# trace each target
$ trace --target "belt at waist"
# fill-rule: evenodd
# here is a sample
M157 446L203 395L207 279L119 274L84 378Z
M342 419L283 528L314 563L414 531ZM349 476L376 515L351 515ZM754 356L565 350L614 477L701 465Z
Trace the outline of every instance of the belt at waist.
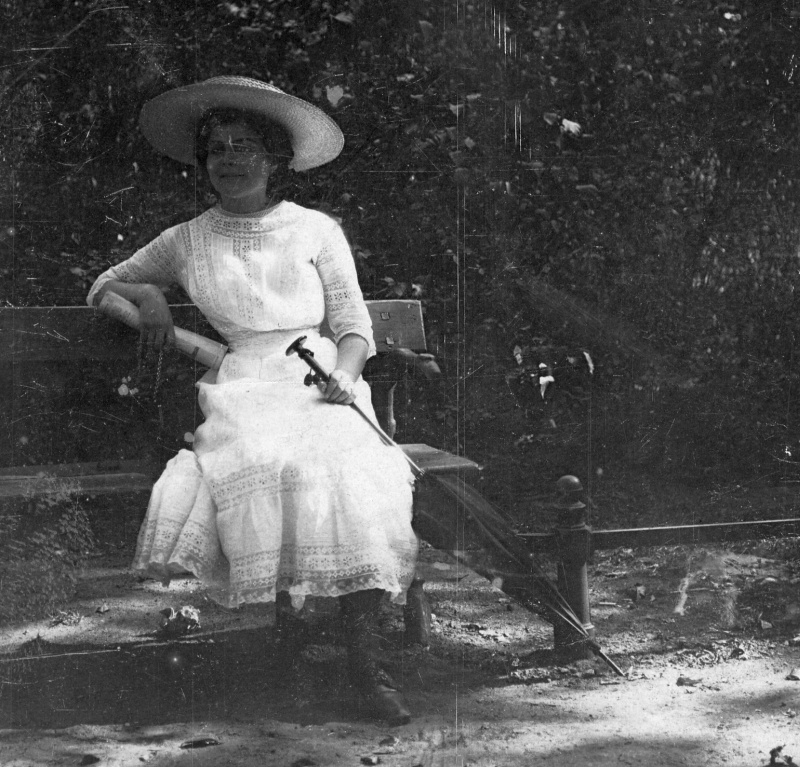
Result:
M295 381L301 384L309 369L306 363L297 355L286 356L286 349L299 337L306 336L305 346L313 352L318 362L327 370L331 370L336 366L337 350L335 344L329 339L321 337L317 328L287 330L283 330L254 334L239 338L229 339L230 349L224 360L216 377L216 382L221 383L244 379L258 379L263 381L282 382Z
M244 333L238 336L234 335L228 338L228 345L231 352L247 356L267 356L280 351L284 353L291 343L298 337L306 336L311 344L320 338L319 328L299 328L288 330L278 330Z

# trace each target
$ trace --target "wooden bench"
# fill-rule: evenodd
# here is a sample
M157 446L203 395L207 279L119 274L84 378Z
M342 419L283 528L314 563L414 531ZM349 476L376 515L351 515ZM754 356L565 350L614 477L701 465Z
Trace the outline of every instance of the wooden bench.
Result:
M197 406L194 385L204 370L188 358L169 352L164 359L161 405L139 396L122 396L120 389L137 369L137 332L86 307L0 307L0 347L3 363L0 369L0 428L7 438L0 445L0 502L36 495L36 476L60 477L70 481L81 496L105 496L149 491L167 460L187 443L202 417ZM434 379L440 373L433 357L427 354L421 305L414 300L368 301L378 355L370 361L364 375L372 384L373 402L381 427L393 438L395 433L394 392L398 382L411 373ZM425 471L437 475L456 474L475 480L480 472L475 462L419 443L401 447ZM192 305L172 306L176 325L213 338L216 334ZM421 581L417 580L410 591L412 610L406 617L418 622L411 632L425 642L424 606ZM429 508L442 501L423 483L414 501ZM136 527L145 513L145 502L136 505ZM152 373L156 363L152 359L146 369Z

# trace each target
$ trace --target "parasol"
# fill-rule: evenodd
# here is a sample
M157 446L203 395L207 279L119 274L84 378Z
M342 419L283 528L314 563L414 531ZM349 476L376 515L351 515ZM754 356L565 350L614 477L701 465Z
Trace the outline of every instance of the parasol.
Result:
M415 463L354 401L350 406L368 423L386 445L400 449L417 481L429 483L455 503L456 513L463 512L488 548L476 554L465 548L452 548L452 536L444 533L453 526L422 509L414 513L426 515L423 523L434 539L440 537L441 541L428 540L433 546L446 549L468 567L489 580L498 588L552 624L563 622L599 657L621 676L626 675L608 656L593 639L566 599L534 559L532 554L516 534L500 512L459 476L439 476L427 472ZM303 346L306 337L302 336L295 340L286 351L287 356L297 353L314 372L305 378L306 385L329 381L329 375L316 360L312 351Z

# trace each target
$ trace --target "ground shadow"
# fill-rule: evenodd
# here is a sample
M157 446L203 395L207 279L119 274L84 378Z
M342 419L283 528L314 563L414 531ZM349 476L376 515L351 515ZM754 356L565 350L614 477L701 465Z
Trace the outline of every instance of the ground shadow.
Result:
M255 715L282 721L309 724L355 715L353 697L344 677L342 656L333 645L307 648L296 668L278 661L270 634L262 628L218 633L211 637L198 636L175 641L147 641L135 646L110 647L57 645L35 640L28 643L0 666L0 727L64 728L77 724L149 724Z

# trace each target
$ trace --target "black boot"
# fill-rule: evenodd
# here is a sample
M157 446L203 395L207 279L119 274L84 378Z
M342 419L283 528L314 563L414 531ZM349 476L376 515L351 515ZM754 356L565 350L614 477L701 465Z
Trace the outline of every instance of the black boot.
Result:
M297 615L291 605L291 599L288 592L281 591L276 594L275 621L275 628L274 632L275 644L274 665L282 672L289 673L298 666L301 660L300 656L309 640L309 631L307 621Z
M357 592L340 597L340 602L346 640L349 680L358 692L361 709L367 711L370 716L384 720L391 726L403 725L411 721L411 714L400 691L389 675L379 667L377 660L378 652L377 618L383 591L374 589Z

